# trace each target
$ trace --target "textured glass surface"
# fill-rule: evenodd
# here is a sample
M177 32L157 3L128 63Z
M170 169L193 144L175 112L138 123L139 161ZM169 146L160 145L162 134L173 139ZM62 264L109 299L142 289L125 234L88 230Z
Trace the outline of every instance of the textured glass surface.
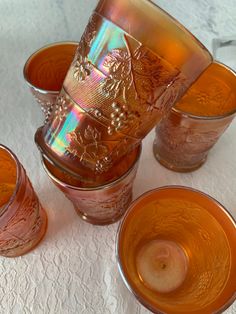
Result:
M166 167L176 171L190 171L199 168L205 161L210 150L215 144L230 124L235 116L236 112L236 76L234 72L220 63L212 63L208 68L192 86L184 96L175 106L171 111L167 118L160 123L156 128L156 135L153 147L155 158Z
M0 145L0 255L11 257L18 256L26 253L36 246L45 234L47 223L47 216L38 199L22 165L18 161L7 148Z
M73 61L65 80L51 120L36 135L36 141L42 152L54 163L85 181L93 181L96 175L107 171L118 162L120 158L139 145L141 141L147 134L165 115L191 84L212 61L211 55L196 39L177 22L159 8L146 1L122 1L117 2L100 1L90 19L81 39ZM170 42L178 39L178 43L175 47L175 53L170 53ZM140 23L144 21L147 11L151 18L139 28ZM147 37L153 38L153 45L148 41ZM158 29L158 36L154 38L155 29ZM153 36L146 36L149 31ZM86 167L87 175L83 175Z
M44 168L54 184L58 187L73 204L78 215L84 220L92 224L103 225L114 223L122 217L132 200L134 179L135 179L138 168L139 160L141 152L141 145L121 160L121 161L116 167L112 167L109 172L109 176L106 174L101 176L99 181L88 184L71 176L66 172L51 164L45 159L43 159Z

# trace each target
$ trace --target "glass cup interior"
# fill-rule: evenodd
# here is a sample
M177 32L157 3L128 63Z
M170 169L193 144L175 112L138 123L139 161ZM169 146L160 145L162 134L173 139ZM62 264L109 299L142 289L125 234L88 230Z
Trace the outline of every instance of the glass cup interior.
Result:
M60 91L67 72L75 54L78 44L79 43L73 42L57 42L44 47L35 52L27 61L24 68L24 75L27 82L33 87L41 90L54 92L58 92Z
M218 118L226 116L236 112L236 73L229 68L223 64L217 62L213 62L190 88L180 101L175 105L173 110L177 109L176 110L189 115L201 119L201 117L218 117Z
M236 244L235 231L235 221L219 203L202 192L183 187L165 187L148 192L131 204L119 228L117 246L118 261L121 274L126 284L142 304L155 313L189 313L201 314L220 313L232 303L235 298L235 286L234 279L236 275L236 270L234 266L236 262L236 253L234 248Z

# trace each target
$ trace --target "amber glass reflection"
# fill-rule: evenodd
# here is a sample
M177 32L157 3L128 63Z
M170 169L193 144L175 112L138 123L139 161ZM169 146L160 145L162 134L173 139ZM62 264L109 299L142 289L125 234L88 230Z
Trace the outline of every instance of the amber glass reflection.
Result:
M158 7L146 0L135 1L131 0L100 0L90 19L78 46L74 59L67 73L60 95L57 100L57 108L53 113L53 119L36 133L35 140L42 153L55 164L86 182L94 181L94 176L109 171L121 158L140 145L141 141L147 134L169 111L174 104L201 73L213 61L210 53L182 26L174 19ZM87 167L87 176L81 171Z
M2 145L0 145L0 255L8 257L15 257L26 253L36 246L45 234L47 225L47 217L35 193L23 167L12 152Z
M151 191L143 195L130 206L119 228L117 247L118 261L121 274L127 286L144 305L155 313L184 314L205 314L220 313L230 305L235 299L236 284L235 280L236 272L236 253L235 249L236 243L236 225L234 220L218 202L201 192L183 187L174 186L165 187Z
M53 182L65 195L72 202L77 213L82 219L90 223L98 225L105 225L113 223L119 220L125 212L132 200L133 184L137 172L139 159L141 152L141 146L139 146L126 158L122 160L120 164L110 170L110 178L102 176L93 184L85 184L85 182L77 180L69 174L52 164L42 156L43 165L46 172Z
M24 75L25 79L29 86L32 93L41 107L46 116L48 115L56 101L56 99L60 91L67 72L72 62L78 43L72 42L57 42L43 47L32 54L27 61L24 67Z
M205 161L210 150L227 128L235 117L236 111L236 73L222 64L218 63L212 63L208 68L192 86L183 98L175 105L168 117L159 124L156 128L156 136L153 147L155 156L159 162L168 168L177 171L190 171L199 168Z

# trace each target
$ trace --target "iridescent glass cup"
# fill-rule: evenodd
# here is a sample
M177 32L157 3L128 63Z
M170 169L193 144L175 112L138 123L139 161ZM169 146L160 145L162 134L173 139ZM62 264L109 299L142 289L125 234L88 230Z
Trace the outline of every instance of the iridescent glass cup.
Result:
M56 42L43 47L33 53L26 62L23 71L24 77L32 93L36 100L39 104L45 116L45 123L49 120L51 113L61 89L64 80L67 72L72 62L78 43L74 42Z
M35 138L39 148L44 155L54 163L82 180L93 181L96 175L108 171L123 156L139 145L141 141L150 130L156 125L191 84L212 61L210 53L181 25L174 19L150 1L146 0L100 0L90 19L87 27L81 39L73 62L66 76L57 104L58 109L53 112L53 119L46 125L37 131ZM82 171L87 167L87 175Z
M22 165L17 158L7 147L0 145L0 255L8 257L15 257L26 253L35 247L43 237L46 231L47 225L47 216L38 199Z
M132 203L119 227L117 241L117 256L120 273L126 285L140 302L154 313L189 314L203 314L221 313L234 302L236 295L236 223L224 207L214 199L204 193L190 188L178 186L169 186L160 188L146 193Z
M46 172L53 182L73 204L78 215L84 220L90 223L98 225L105 225L113 223L119 220L125 212L132 200L133 186L134 180L136 176L141 150L141 145L128 154L129 155L122 159L118 165L110 169L110 175L100 176L98 181L89 184L79 180L67 173L63 170L52 164L42 156L43 165Z
M236 114L236 73L229 68L222 64L214 62L208 68L192 86L184 96L175 106L171 111L167 118L162 121L156 128L156 135L153 146L154 155L161 164L170 169L176 171L185 172L194 170L200 167L206 160L209 152L233 120Z

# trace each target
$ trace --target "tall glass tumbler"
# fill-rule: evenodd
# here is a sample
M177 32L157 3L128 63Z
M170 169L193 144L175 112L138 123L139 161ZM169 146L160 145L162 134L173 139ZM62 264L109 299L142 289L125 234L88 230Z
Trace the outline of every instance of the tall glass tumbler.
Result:
M0 255L8 257L15 257L26 253L35 247L43 237L46 231L47 225L47 216L38 199L22 165L17 158L9 149L2 145L0 145Z
M174 19L150 1L146 0L100 0L90 19L87 27L81 39L74 59L65 79L60 95L57 101L57 109L53 114L53 119L36 133L35 139L43 155L54 164L56 163L72 174L80 176L81 180L94 180L94 176L107 171L123 156L136 147L150 130L165 116L173 105L191 84L212 61L210 53L181 25Z
M206 160L209 152L229 126L236 115L236 73L229 68L222 64L214 62L208 68L192 86L184 96L172 109L168 117L161 122L156 128L156 135L153 146L154 155L159 162L166 167L172 170L182 172L186 172L194 170L200 167Z

